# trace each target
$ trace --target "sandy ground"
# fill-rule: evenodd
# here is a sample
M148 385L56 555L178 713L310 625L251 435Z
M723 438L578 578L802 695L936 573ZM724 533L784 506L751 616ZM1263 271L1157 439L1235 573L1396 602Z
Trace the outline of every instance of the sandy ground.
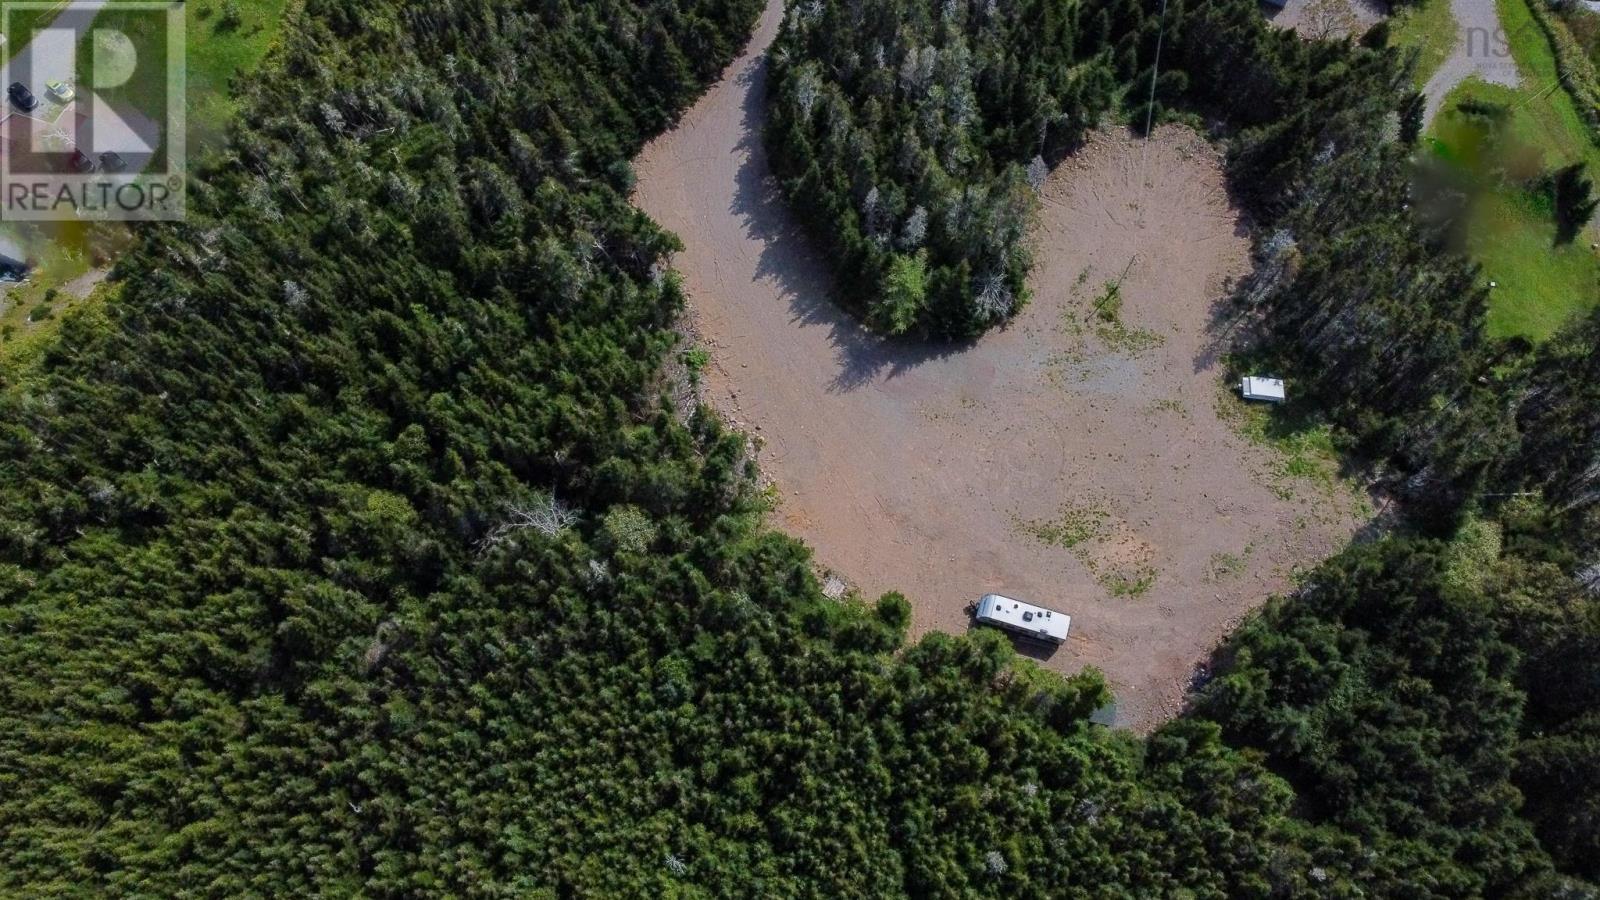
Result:
M1494 0L1451 0L1451 12L1457 26L1457 40L1451 54L1429 80L1423 90L1426 100L1425 122L1432 122L1450 92L1468 78L1475 76L1489 83L1515 87L1520 83L1520 75L1499 20Z
M1169 127L1146 146L1122 134L1102 134L1054 173L1045 186L1031 304L1014 324L969 346L913 346L876 340L830 302L830 273L799 233L772 185L759 139L765 72L760 55L777 30L779 6L766 12L749 49L676 128L647 147L636 162L640 208L681 236L687 249L675 258L690 297L690 325L712 352L708 393L725 415L760 438L760 464L782 492L776 523L814 546L819 563L851 580L868 597L899 589L913 602L915 633L967 631L966 605L985 591L1008 593L1073 614L1072 637L1060 651L1020 647L1060 672L1098 665L1118 692L1120 723L1143 729L1177 713L1191 670L1245 613L1288 584L1287 573L1336 551L1360 523L1352 497L1279 475L1276 452L1241 439L1216 411L1238 402L1221 394L1209 317L1227 279L1247 271L1249 239L1226 199L1216 153L1192 132ZM1095 317L1094 300L1126 268L1120 325Z
M1281 9L1275 9L1266 3L1262 6L1269 20L1280 27L1293 28L1303 37L1319 39L1358 36L1385 17L1381 0L1288 0Z

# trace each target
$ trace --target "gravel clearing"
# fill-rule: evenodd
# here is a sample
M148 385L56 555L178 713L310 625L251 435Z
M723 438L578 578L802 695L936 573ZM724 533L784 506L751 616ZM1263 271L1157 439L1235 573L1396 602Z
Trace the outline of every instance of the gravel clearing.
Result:
M1097 665L1119 694L1119 724L1145 730L1178 713L1192 669L1247 612L1290 584L1289 574L1338 550L1362 523L1361 502L1347 487L1289 476L1277 450L1248 441L1221 415L1240 402L1223 391L1212 317L1229 280L1248 271L1248 232L1227 199L1217 152L1191 130L1163 127L1145 144L1120 131L1100 132L1044 185L1030 306L1010 326L969 345L887 343L865 332L830 300L830 272L801 235L770 180L759 137L765 77L761 54L776 32L781 6L771 5L746 52L676 128L649 145L636 161L639 207L680 236L687 248L675 258L690 300L689 327L710 350L707 393L724 415L760 441L759 462L782 498L773 523L810 543L822 565L872 597L900 589L913 603L913 633L967 631L967 605L984 592L1008 593L1073 615L1070 641L1055 653L1021 646L1057 672ZM1107 301L1106 284L1127 272L1115 297Z

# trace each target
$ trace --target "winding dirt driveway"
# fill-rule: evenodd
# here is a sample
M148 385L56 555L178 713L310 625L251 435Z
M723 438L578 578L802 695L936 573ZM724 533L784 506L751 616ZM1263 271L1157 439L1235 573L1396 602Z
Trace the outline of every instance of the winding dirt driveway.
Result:
M1451 91L1469 78L1475 76L1488 83L1516 87L1520 82L1520 75L1498 16L1495 0L1451 0L1451 12L1457 27L1457 41L1451 53L1422 89L1426 99L1424 123L1431 123Z
M1227 201L1216 153L1190 130L1164 129L1146 146L1122 134L1100 134L1045 185L1030 305L1014 324L969 346L891 344L870 336L830 301L831 275L792 222L770 179L760 141L765 75L762 53L776 33L782 5L771 4L745 53L673 130L648 146L636 161L639 207L681 237L687 248L675 258L690 299L690 325L712 356L707 388L722 413L761 439L760 464L782 493L776 524L809 542L821 562L871 596L902 590L914 605L914 633L967 630L966 604L985 591L1012 593L1073 614L1072 638L1056 653L1032 652L1058 672L1098 665L1118 692L1120 723L1145 729L1178 712L1188 675L1243 614L1288 585L1291 569L1314 564L1343 544L1360 523L1359 504L1343 485L1319 485L1287 475L1278 452L1247 441L1217 415L1239 404L1221 390L1210 320L1214 301L1248 266L1248 235ZM1125 271L1120 316L1101 319L1092 308L1105 283Z

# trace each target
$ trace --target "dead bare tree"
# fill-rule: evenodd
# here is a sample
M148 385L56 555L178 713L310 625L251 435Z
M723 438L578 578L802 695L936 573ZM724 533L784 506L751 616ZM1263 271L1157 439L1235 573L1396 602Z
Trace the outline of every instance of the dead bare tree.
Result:
M1009 316L1015 305L1015 298L1001 273L991 272L979 277L976 281L978 289L975 298L976 309L988 320L999 320Z
M1339 39L1355 33L1359 26L1359 21L1351 8L1349 0L1311 0L1304 10L1302 34L1315 39Z
M478 544L479 555L486 555L503 544L520 531L531 529L544 536L554 537L576 524L580 517L577 512L567 507L553 495L539 496L532 503L508 505L508 519L493 527Z
M1595 562L1578 571L1574 576L1579 586L1593 596L1600 596L1600 562Z
M1049 168L1042 156L1036 155L1030 162L1026 169L1026 181L1035 192L1041 192L1049 174Z

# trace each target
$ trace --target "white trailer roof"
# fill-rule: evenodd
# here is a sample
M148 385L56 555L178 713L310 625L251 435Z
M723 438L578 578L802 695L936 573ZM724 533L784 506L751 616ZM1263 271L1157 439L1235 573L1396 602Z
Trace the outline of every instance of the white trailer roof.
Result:
M1244 398L1248 399L1281 402L1286 399L1286 389L1282 379L1253 376L1246 376L1241 383L1241 392Z
M1019 632L1059 642L1066 640L1070 626L1070 616L997 594L987 594L980 599L976 617L979 621L987 622Z

